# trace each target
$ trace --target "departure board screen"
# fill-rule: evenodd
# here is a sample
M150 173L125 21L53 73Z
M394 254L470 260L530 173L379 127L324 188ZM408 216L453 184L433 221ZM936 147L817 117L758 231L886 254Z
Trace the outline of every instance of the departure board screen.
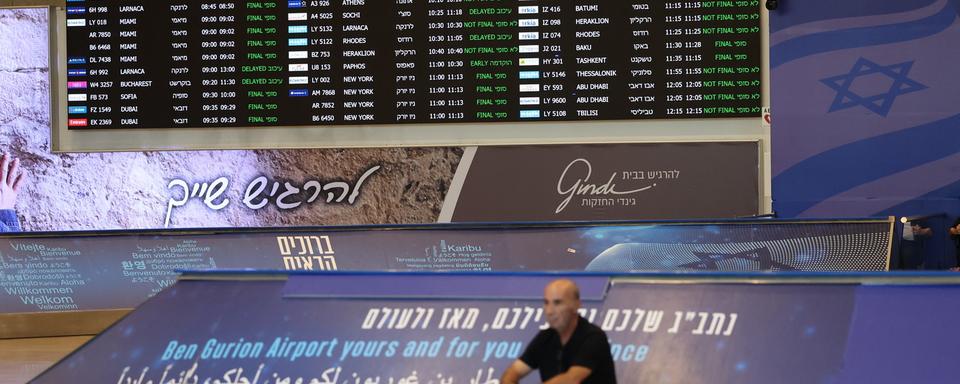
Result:
M760 5L758 0L703 1L413 0L164 1L68 0L66 10L66 115L69 129L294 126L418 123L565 121L759 116L761 107L761 74Z

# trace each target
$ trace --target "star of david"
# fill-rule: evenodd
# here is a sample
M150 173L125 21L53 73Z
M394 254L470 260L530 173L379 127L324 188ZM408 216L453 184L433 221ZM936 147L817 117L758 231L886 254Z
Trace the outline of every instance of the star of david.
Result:
M746 260L757 264L758 270L797 270L788 265L773 260L768 248L764 247L737 253L723 253L691 252L700 260L678 266L684 268L702 270L720 270L719 262L728 260L739 259Z
M928 87L908 78L907 76L914 62L912 61L886 66L881 65L861 57L857 61L849 73L827 78L820 81L838 92L828 112L833 112L858 106L862 106L879 115L886 117L891 109L894 102L898 96L926 89ZM849 89L858 78L878 73L882 74L892 80L888 92L870 96L860 96Z

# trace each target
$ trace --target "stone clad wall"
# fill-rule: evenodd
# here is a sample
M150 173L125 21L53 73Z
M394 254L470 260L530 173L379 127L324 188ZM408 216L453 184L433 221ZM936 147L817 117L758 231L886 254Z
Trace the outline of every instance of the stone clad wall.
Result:
M435 222L451 179L462 154L462 148L428 148L292 150L95 153L91 154L55 154L50 152L50 90L48 60L48 17L46 8L0 10L0 149L19 157L28 178L18 199L17 210L25 231L43 231L158 228L164 225L169 199L181 197L180 189L167 187L173 178L192 183L210 182L224 176L231 182L225 195L231 202L220 210L210 209L198 199L192 199L170 215L169 227L244 227ZM248 183L259 176L300 186L309 179L321 182L343 181L353 184L367 169L378 165L382 167L363 184L360 195L353 204L326 204L324 194L313 203L287 210L278 209L274 203L256 211L241 204Z

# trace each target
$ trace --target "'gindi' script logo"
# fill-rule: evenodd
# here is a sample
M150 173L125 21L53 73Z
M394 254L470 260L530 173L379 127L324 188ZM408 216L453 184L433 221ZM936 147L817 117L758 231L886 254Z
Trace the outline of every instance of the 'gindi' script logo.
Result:
M646 187L625 191L618 191L614 182L617 172L613 172L607 182L599 185L590 183L590 178L592 175L592 164L587 160L582 158L578 158L567 165L560 177L557 184L557 193L565 197L556 209L555 213L560 213L565 209L574 196L595 196L618 195L625 195L637 193L648 190L656 186L656 183Z

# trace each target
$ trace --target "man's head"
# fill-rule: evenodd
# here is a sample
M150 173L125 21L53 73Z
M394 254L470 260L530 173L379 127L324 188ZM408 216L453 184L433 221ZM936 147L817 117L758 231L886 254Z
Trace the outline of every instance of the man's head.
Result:
M573 281L566 279L560 279L551 282L544 288L544 310L550 327L561 333L572 330L576 325L577 312L581 305L580 298L579 289Z

